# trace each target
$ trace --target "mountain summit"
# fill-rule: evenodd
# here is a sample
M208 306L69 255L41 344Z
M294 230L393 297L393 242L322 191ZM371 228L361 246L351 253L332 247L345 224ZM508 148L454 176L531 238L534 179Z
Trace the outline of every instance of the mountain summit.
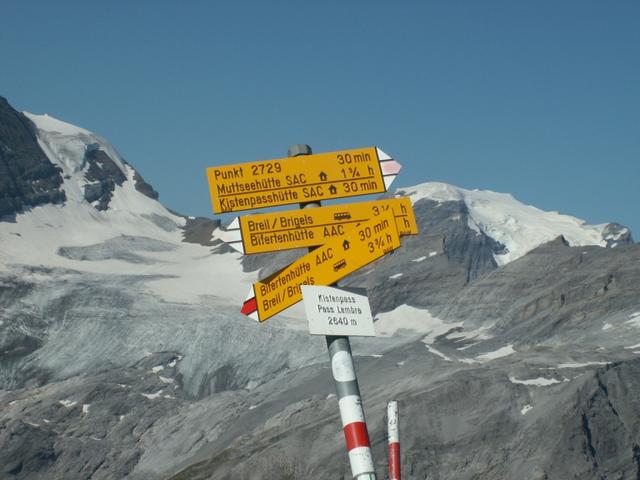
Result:
M570 246L598 245L604 247L614 247L632 242L631 233L629 229L616 223L593 225L586 224L583 220L556 212L546 212L518 201L512 195L485 190L469 190L438 182L430 182L411 187L401 188L397 195L409 196L414 204L423 199L438 203L455 202L463 204L467 214L468 227L479 233L486 234L503 247L494 255L498 265L503 265L520 257L540 245L562 236Z

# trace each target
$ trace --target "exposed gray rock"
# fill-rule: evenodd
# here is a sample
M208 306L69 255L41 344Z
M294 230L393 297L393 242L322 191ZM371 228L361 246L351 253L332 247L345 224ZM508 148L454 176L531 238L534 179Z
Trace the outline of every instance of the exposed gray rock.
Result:
M619 245L625 245L629 244L634 243L633 240L630 229L624 226L617 223L608 223L603 232L603 238L607 243L607 247L614 248Z
M61 189L62 181L61 171L51 163L38 144L35 132L35 128L31 121L22 114L13 109L4 98L0 96L0 221L5 221L11 216L26 209L48 203L63 203L66 199L64 191Z
M104 151L97 149L89 149L85 155L85 162L87 165L85 173L85 179L89 182L84 187L84 197L90 203L94 203L97 210L103 211L107 209L113 194L115 187L122 184L126 179L124 172L119 167Z
M140 173L135 169L134 178L135 186L136 190L148 197L155 200L159 199L159 194L153 187L153 186L146 182Z
M4 325L29 326L39 344L14 355L10 363L3 363L4 379L0 399L7 407L0 412L0 445L8 446L0 463L7 478L87 478L176 479L276 478L285 471L323 478L350 478L334 390L322 339L275 329L260 330L217 303L200 307L162 303L139 293L140 279L89 275L57 272L65 281L33 285L5 277L2 299ZM626 323L637 308L640 279L640 247L567 247L560 238L507 265L467 282L467 268L439 253L417 262L445 279L445 271L457 265L458 284L448 310L439 305L442 318L464 324L438 337L428 350L420 340L388 347L380 357L357 357L357 367L380 477L385 469L384 411L387 399L400 400L404 477L408 479L438 478L531 479L633 478L637 471L639 362L632 351L634 327ZM478 356L509 344L514 346L515 354L479 364ZM405 268L407 257L392 255L379 266L390 272ZM388 297L403 295L396 283L375 286L375 271L370 284ZM356 355L375 340L353 341ZM473 331L483 326L486 338L473 338ZM23 305L39 306L27 317ZM545 386L534 384L540 377L551 383ZM605 321L615 326L603 331ZM593 362L612 362L608 367Z
M225 253L235 251L219 239L214 239L213 236L214 231L219 228L221 224L219 220L214 220L203 217L186 217L186 223L183 228L183 240L188 243L192 243L212 247L217 247L213 252L220 253Z
M420 234L402 238L402 248L343 280L340 284L364 287L368 290L373 312L389 311L402 304L439 310L443 305L448 304L453 293L459 291L475 279L497 268L493 255L501 251L503 247L488 236L469 227L468 212L464 202L437 202L423 198L413 206Z
M42 269L36 273L52 280L30 285L19 272L2 276L0 337L3 351L0 401L8 407L0 411L0 445L8 446L0 463L7 478L86 478L177 479L276 478L287 471L322 478L350 478L336 400L322 339L287 330L257 328L237 313L237 305L224 305L217 299L199 306L164 303L144 293L143 284L152 278L101 275ZM637 471L638 361L630 346L637 344L637 328L628 322L639 307L640 246L600 247L568 247L561 237L500 268L494 268L469 281L469 263L446 253L445 228L434 222L414 243L379 262L373 272L354 277L383 299L378 305L406 303L427 308L455 326L426 347L421 341L353 340L356 355L373 344L383 348L382 357L357 357L358 372L380 477L385 469L384 411L387 399L400 400L404 478L537 479L632 478ZM95 246L63 249L63 254L91 260L115 258L135 264L146 251L161 253L169 248L162 242L136 237L119 237ZM515 353L488 362L478 358L511 344ZM478 241L470 244L483 253L489 245L464 234L454 238ZM274 268L265 256L262 268ZM403 277L388 278L399 271Z
M640 306L638 299L640 271L640 246L630 245L609 249L598 247L567 247L558 240L539 247L523 257L480 279L459 292L439 314L445 319L463 318L468 329L478 328L491 323L503 342L538 342L569 343L598 347L602 341L601 329L610 317L612 322L616 321L616 313L631 314L630 309ZM607 337L619 335L618 339L621 343L630 332L624 328L619 328L607 333Z
M5 406L0 414L0 470L2 477L19 479L84 478L106 479L125 478L138 462L141 455L140 439L153 424L164 417L171 416L184 397L176 367L178 355L170 352L147 357L137 364L120 369L108 370L94 375L75 377L60 383L49 383L42 387L0 393L0 401ZM151 366L163 368L159 374L151 370Z
M381 479L385 468L384 407L389 399L400 399L404 478L412 479L435 478L531 479L634 478L639 471L638 456L640 402L635 395L640 361L628 347L638 343L637 327L628 323L639 310L640 248L634 245L612 249L597 247L568 247L561 237L516 261L462 286L443 315L450 320L465 323L441 336L429 347L450 360L444 360L419 343L388 349L381 358L358 358L358 373ZM244 414L235 431L203 448L203 460L185 468L172 479L268 478L269 466L278 465L280 470L298 469L323 478L350 478L344 456L335 401L324 400L332 388L329 372L320 370L292 371L257 389L251 401L258 408ZM513 354L491 361L478 361L480 354L497 350L508 345L516 346ZM260 400L263 388L269 401L263 404ZM387 262L391 267L396 260L393 255ZM473 335L484 327L484 336ZM609 321L613 327L602 330Z

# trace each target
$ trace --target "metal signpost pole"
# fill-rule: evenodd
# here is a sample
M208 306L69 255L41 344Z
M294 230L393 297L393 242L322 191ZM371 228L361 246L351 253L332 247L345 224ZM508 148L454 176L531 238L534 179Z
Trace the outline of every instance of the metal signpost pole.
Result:
M345 336L326 336L326 340L331 360L332 371L336 387L340 412L353 478L359 480L376 480L375 468L358 384L350 346L349 338Z
M349 340L348 336L325 336L330 358L332 371L336 387L339 407L347 448L353 478L357 480L377 480L367 428ZM288 157L312 154L311 146L298 144L290 147L288 151ZM320 201L300 204L300 208L321 207ZM310 252L314 248L309 248Z

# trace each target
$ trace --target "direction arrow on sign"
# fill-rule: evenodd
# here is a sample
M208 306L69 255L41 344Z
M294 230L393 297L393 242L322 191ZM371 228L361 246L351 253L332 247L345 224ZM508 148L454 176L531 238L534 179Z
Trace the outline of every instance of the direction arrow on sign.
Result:
M355 196L385 192L399 172L401 166L385 153L376 147L364 148L247 163L220 167L211 167L207 169L207 174L214 213L222 213Z
M255 320L262 322L296 303L302 299L301 285L330 285L345 277L356 270L381 257L400 246L400 241L392 211L386 211L378 216L360 224L345 236L336 238L307 254L280 271L254 284L240 311Z
M375 217L386 211L393 211L399 235L418 234L418 229L410 198L402 197L360 203L328 206L298 210L248 215L235 218L219 237L242 254L249 254L271 252L289 249L322 245L333 238L344 236L360 223Z

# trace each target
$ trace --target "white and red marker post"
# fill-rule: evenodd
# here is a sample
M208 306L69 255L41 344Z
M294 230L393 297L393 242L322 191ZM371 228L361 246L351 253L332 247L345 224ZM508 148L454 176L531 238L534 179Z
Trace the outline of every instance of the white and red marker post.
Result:
M350 346L349 338L344 336L327 336L326 340L331 360L332 372L336 387L340 413L353 478L359 480L376 480L376 476L371 447L365 417Z
M388 444L389 479L390 480L401 480L401 469L400 452L399 433L398 410L398 405L397 401L389 401L387 409Z
M357 480L377 480L365 417L349 340L348 336L325 336L330 358L332 373L336 387L340 414L353 478ZM311 148L307 145L294 145L289 148L288 156L294 156L311 154ZM320 202L310 202L306 204L301 204L299 208L306 208L320 206ZM385 176L385 185L388 180ZM310 252L314 248L309 248Z

